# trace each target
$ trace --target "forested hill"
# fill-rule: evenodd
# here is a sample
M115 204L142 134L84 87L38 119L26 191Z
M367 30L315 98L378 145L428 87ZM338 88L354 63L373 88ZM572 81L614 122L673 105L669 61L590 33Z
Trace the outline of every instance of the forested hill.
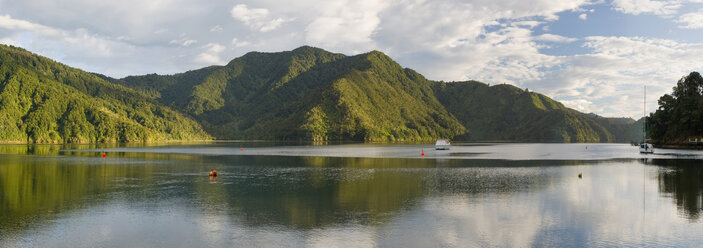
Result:
M211 67L170 76L148 75L112 81L141 91L162 103L177 108L198 120L208 132L222 139L289 139L322 140L393 141L408 141L431 140L441 137L452 137L465 133L466 129L437 101L432 88L433 82L410 70L404 69L384 54L376 51L354 56L347 56L305 46L288 52L272 53L253 52L233 60L224 67Z
M550 142L628 142L636 138L631 131L635 121L630 118L606 118L591 114L585 114L566 107L561 103L541 94L521 89L511 85L501 84L491 86L480 82L469 81L447 83L435 82L435 90L439 100L470 132L458 138L464 140L493 141Z
M478 82L457 82L447 83L428 80L415 71L402 67L386 55L378 51L352 56L332 53L316 48L305 46L292 51L273 53L252 52L233 60L225 66L214 66L174 75L158 75L132 76L110 81L132 88L161 103L177 109L199 121L208 132L220 139L260 139L398 141L432 140L438 138L453 138L457 140L486 141L557 142L628 142L633 139L631 132L633 120L605 118L572 110L543 95L507 85L490 85Z
M306 46L288 52L268 53L252 52L233 60L225 66L213 66L174 75L159 75L153 74L115 79L74 69L16 47L0 46L0 127L0 142L116 142L219 139L396 141L428 141L440 138L475 141L572 142L629 142L633 120L607 118L577 112L543 95L507 85L489 85L478 82L458 82L446 83L429 80L413 70L404 68L383 53L376 51L352 56L348 56Z
M0 142L46 143L53 142L120 142L207 139L212 138L195 121L152 100L147 99L136 91L106 81L90 73L72 68L16 47L0 45Z

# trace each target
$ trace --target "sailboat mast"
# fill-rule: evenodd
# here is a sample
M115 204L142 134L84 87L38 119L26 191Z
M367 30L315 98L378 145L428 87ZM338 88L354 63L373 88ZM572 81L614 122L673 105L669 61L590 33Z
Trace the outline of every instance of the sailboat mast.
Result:
M644 118L643 123L643 143L646 143L646 85L644 85L644 93L643 110L643 114Z

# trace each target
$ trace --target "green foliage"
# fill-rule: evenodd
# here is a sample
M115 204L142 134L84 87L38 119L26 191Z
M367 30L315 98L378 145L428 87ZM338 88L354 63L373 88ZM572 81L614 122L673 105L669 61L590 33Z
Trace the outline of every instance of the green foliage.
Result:
M0 67L6 74L0 98L0 117L1 139L8 141L51 142L119 141L207 138L199 126L218 139L309 140L401 141L429 141L437 138L545 142L629 142L631 124L614 119L579 113L545 96L508 85L489 86L478 82L461 82L449 83L429 81L417 72L402 67L383 53L376 51L353 56L332 53L316 48L305 46L292 51L275 53L251 52L223 66L213 66L174 75L159 75L153 74L115 79L76 70L14 48L4 49L5 56L15 56ZM180 110L187 118L169 109Z
M632 126L627 121L610 118L605 118L590 114L584 114L564 106L560 103L540 94L520 89L511 85L495 85L490 87L486 84L474 81L445 83L436 81L434 88L439 100L449 112L455 116L470 132L458 139L478 141L509 141L532 142L626 142L630 141L629 131Z
M127 88L110 83L95 75L74 69L15 47L7 46L0 46L0 101L0 142L60 143L103 142L123 142L169 140L209 139L209 135L203 131L197 123L155 102L145 99L143 95Z
M671 95L666 94L658 99L659 108L647 118L648 132L649 136L657 143L664 144L687 144L689 138L703 138L703 77L697 72L692 72L678 81Z
M145 92L157 91L161 97L154 97L161 103L177 107L201 122L206 130L220 139L277 139L386 141L405 141L430 140L442 137L449 138L466 131L456 119L448 113L436 99L431 87L432 83L416 73L404 69L385 55L377 51L350 57L306 46L289 52L267 53L252 52L232 61L226 66L213 69L195 83L180 80L178 76L185 77L194 72L154 79L149 75L141 77L132 77L112 81ZM185 89L188 97L170 97L163 92L190 83ZM157 84L152 82L175 82Z

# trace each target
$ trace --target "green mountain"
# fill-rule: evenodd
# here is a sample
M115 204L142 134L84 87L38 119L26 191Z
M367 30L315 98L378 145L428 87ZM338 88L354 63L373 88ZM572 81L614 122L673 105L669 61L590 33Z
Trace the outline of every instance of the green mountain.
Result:
M585 114L566 107L562 104L544 95L504 84L490 86L481 82L469 81L467 82L453 82L449 83L435 82L435 87L436 94L443 106L461 122L471 132L458 138L463 140L482 141L556 142L629 142L631 138L630 130L634 120L627 118L606 118L591 114Z
M159 75L153 74L116 79L71 68L18 48L2 46L0 50L0 71L5 75L0 84L0 142L87 142L216 139L398 141L428 141L440 138L476 141L567 142L627 142L632 140L631 130L634 120L627 118L616 119L581 113L543 95L507 85L489 85L474 81L446 83L428 80L413 70L404 68L383 53L376 51L352 56L348 56L306 46L290 51L274 53L252 52L233 60L224 66L212 66L173 75Z
M205 139L211 138L196 122L171 109L145 97L136 91L111 83L92 74L72 68L16 47L0 45L0 142L44 143L63 142L121 142L144 141Z
M198 120L208 132L222 139L293 139L316 140L403 141L431 140L442 137L476 141L588 142L628 142L632 140L630 129L635 120L606 118L591 114L584 114L569 108L541 94L525 91L510 85L496 85L492 87L479 82L460 82L446 83L427 80L417 72L400 66L389 57L378 51L352 56L331 53L320 49L305 46L292 51L275 53L252 52L233 60L225 66L214 66L180 74L161 76L155 74L111 80L116 83L133 88L164 104L180 110Z
M306 46L288 52L272 53L251 52L221 67L211 67L170 76L150 75L120 79L113 82L136 89L162 103L179 109L200 121L206 130L220 139L280 139L327 140L391 141L408 141L431 140L441 137L452 137L465 133L465 129L452 115L447 112L434 95L433 83L412 70L403 68L381 52L375 51L354 56L345 56Z

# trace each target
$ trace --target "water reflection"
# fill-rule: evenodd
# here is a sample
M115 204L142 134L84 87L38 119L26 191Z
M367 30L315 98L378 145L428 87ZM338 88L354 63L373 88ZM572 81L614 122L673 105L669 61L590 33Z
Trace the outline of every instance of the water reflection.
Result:
M703 162L700 160L671 160L653 159L650 163L661 167L657 176L660 191L664 196L672 198L678 208L681 215L693 221L699 221L703 208Z
M156 153L110 152L104 160L99 152L52 148L48 146L15 146L11 148L0 147L0 182L0 246L173 246L321 246L392 246L415 247L440 246L566 246L679 245L694 244L703 226L690 221L700 219L703 173L695 160L651 160L646 167L632 159L573 161L543 160L478 160L288 156L226 156ZM213 169L219 170L218 178L209 178L206 173ZM676 217L677 208L685 219Z
M484 169L500 162L494 161L477 161L467 162L409 159L252 156L198 156L178 154L114 153L104 159L94 152L72 152L59 154L50 146L40 146L25 150L16 147L8 152L43 154L52 156L24 156L2 155L0 170L1 203L3 231L42 216L53 216L59 213L112 200L143 201L145 197L157 201L173 198L184 198L194 206L220 206L250 225L267 225L276 224L298 228L316 228L339 223L352 222L364 224L382 223L395 215L400 209L412 207L418 200L429 195L454 194L510 193L538 188L549 182L548 174L507 169ZM202 172L217 168L222 173L216 180L201 176ZM554 162L533 162L529 164L549 164ZM511 167L521 163L511 163ZM473 166L478 169L466 169Z

